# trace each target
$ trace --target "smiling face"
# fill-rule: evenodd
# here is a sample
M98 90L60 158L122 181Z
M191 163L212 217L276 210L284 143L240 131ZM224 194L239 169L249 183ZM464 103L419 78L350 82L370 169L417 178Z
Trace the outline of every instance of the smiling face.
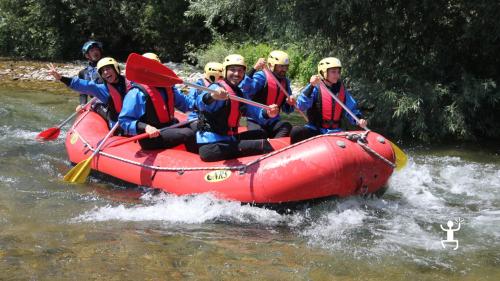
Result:
M116 71L112 65L107 65L102 67L100 73L102 78L108 83L116 83L118 80L118 75L116 72Z
M226 80L235 86L239 84L243 79L245 74L245 67L237 65L230 65L232 66L228 66L226 70Z
M96 46L91 47L85 55L85 56L87 59L87 60L95 62L99 61L102 57L102 53L100 48Z

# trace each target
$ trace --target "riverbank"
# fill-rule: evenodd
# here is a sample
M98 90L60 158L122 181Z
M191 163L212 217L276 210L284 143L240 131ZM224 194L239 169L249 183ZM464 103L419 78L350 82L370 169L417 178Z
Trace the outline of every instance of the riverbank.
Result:
M0 82L4 88L38 90L56 93L70 93L70 90L61 83L56 83L52 77L48 73L46 65L50 62L36 61L14 60L6 58L0 58ZM54 63L63 75L70 76L77 75L78 71L82 68L83 63L79 62L71 62L69 63Z
M64 84L54 81L53 77L48 73L47 64L53 63L61 74L64 76L72 77L78 75L78 72L86 66L86 61L56 62L21 60L13 60L9 58L0 58L0 82L4 88L26 89L46 91L53 93L71 93L71 90L67 88ZM178 63L169 62L165 64L177 73L182 79L195 80L202 76L201 70L189 65ZM125 62L120 62L121 70L125 69Z
M0 82L4 88L26 89L39 90L55 93L71 93L71 91L61 83L56 83L51 75L48 73L47 64L53 63L61 74L64 76L72 77L78 75L78 72L86 66L87 62L83 61L57 62L22 60L14 60L10 58L4 58L0 57ZM194 82L203 76L203 70L190 65L179 63L169 62L164 64L173 70L180 77L184 80ZM300 89L303 85L291 85L293 93L298 93ZM122 73L125 68L125 62L120 62Z

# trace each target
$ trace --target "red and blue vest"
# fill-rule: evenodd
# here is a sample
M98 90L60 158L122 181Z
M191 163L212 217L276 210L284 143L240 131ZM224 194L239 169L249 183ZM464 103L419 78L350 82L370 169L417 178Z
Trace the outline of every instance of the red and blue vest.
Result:
M343 110L342 106L333 99L328 92L328 90L324 84L325 83L320 83L317 99L312 106L307 112L308 118L312 124L319 128L332 129L339 128ZM342 103L345 103L345 93L344 86L345 85L341 84L337 96Z
M286 96L284 92L280 88L277 84L278 80L271 71L265 68L263 71L266 77L266 84L261 91L257 92L253 99L254 101L268 105L276 104L279 108L282 106L285 100ZM283 89L287 89L286 79L282 79L280 83Z

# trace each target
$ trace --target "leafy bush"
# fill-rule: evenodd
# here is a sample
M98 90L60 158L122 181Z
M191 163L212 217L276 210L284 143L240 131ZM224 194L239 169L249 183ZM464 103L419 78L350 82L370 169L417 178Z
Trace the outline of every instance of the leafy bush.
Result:
M106 54L121 59L126 58L130 52L155 52L165 60L180 61L185 58L186 46L196 46L209 42L212 36L207 28L203 27L202 17L196 16L188 18L183 15L189 5L183 0L162 1L146 0L128 0L124 1L110 0L94 0L86 1L72 0L38 1L22 0L18 1L10 0L0 0L0 55L40 59L70 59L81 58L80 48L87 39L95 39L103 42Z
M155 51L165 60L179 61L184 59L202 66L209 61L220 61L229 53L240 53L246 57L249 66L253 65L258 57L265 56L273 49L281 49L289 53L292 62L289 73L292 80L306 83L316 71L316 64L322 57L333 56L340 58L343 65L342 74L370 121L371 128L393 137L427 141L490 138L500 138L499 90L500 76L500 29L497 20L500 9L500 2L495 0L475 1L458 0L384 1L359 0L355 1L295 0L274 1L254 0L176 0L166 1L144 0L91 0L87 1L71 0L0 0L0 55L31 58L56 59L81 58L80 47L89 38L103 41L107 54L123 59L131 52Z
M291 45L285 48L281 48L275 44L258 43L258 44L248 42L239 45L230 43L227 41L217 41L204 49L198 49L190 53L190 61L196 61L198 66L201 68L209 61L215 61L222 62L227 55L234 53L238 53L244 57L249 68L253 66L258 59L262 57L267 59L267 57L272 50L280 49L288 53L291 62L289 67L288 76L292 79L297 80L304 84L308 82L312 74L316 73L317 62L321 59L316 54L304 55L300 49L296 46Z
M421 141L468 140L480 138L500 138L498 126L500 119L498 112L500 91L497 86L500 81L500 29L495 16L500 13L500 2L494 0L480 1L456 1L438 0L406 1L371 1L367 0L351 1L297 0L277 1L191 0L187 14L205 17L208 28L216 35L221 34L231 42L250 42L254 45L264 42L279 42L291 55L294 62L289 74L295 79L305 83L315 70L315 65L321 57L334 56L340 58L343 64L342 76L348 79L354 95L366 113L372 128L394 137ZM296 46L299 54L296 58L291 46Z

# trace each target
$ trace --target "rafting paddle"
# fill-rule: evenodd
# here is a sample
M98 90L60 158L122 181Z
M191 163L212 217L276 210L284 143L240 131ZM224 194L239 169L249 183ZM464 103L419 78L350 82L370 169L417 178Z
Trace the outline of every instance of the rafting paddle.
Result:
M407 155L396 145L390 141L388 140L395 154L396 162L396 170L399 170L406 166L408 159ZM332 93L328 88L325 83L321 78L320 81L324 87L333 99L346 110L353 119L359 124L360 120L345 104L341 102L339 98ZM371 130L366 127L362 128L367 131Z
M144 139L149 137L149 133L143 133L138 135L124 139L116 141L116 142L110 144L108 147L113 147L121 145L127 143ZM194 119L182 122L163 128L159 130L161 132L165 130L174 128L178 128L196 121L199 119L197 118Z
M264 65L264 73L265 71L267 75L265 76L270 77L271 77L280 89L285 95L287 98L291 96L290 95L286 89L285 89L266 65ZM295 104L294 106L300 114L305 120L307 122L309 121L307 117L304 113L304 112L299 109L298 108Z
M174 71L157 61L145 57L135 53L129 55L126 64L126 77L128 80L156 87L170 87L176 84L183 84L193 88L214 93L216 90L185 81L178 77ZM270 107L266 105L234 95L229 95L228 97L233 100L254 106L265 109L270 109Z
M117 122L108 133L101 142L96 149L88 159L84 160L79 163L68 172L64 177L64 181L72 183L79 183L81 184L85 182L89 174L91 169L90 165L92 160L95 155L97 155L103 146L109 138L119 126L119 123Z
M79 113L75 111L75 112L58 125L56 127L52 127L45 130L39 133L36 137L37 140L47 141L48 140L55 140L59 136L61 129L62 125L63 126ZM91 103L96 99L94 98L87 103L82 107L85 107Z

